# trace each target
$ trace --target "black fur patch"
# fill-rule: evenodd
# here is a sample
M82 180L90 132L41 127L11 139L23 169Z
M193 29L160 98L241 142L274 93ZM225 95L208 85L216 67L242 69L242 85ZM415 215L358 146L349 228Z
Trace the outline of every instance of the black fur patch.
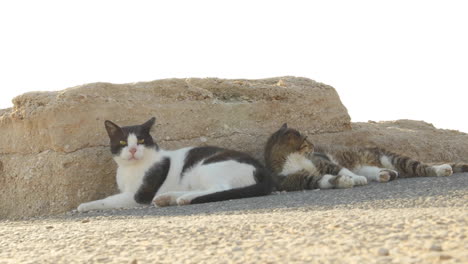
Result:
M207 146L203 147L197 147L192 149L188 151L186 158L185 156L184 165L181 173L181 177L183 176L185 171L191 168L202 160L213 155L218 152L223 150L222 148L210 146Z
M234 160L240 163L244 163L253 165L255 166L260 165L260 163L249 155L245 153L237 151L231 150L223 150L210 157L203 162L203 164L208 164L213 163L230 160Z
M147 171L143 179L143 182L138 191L135 193L134 198L137 203L144 204L149 204L158 190L162 185L166 179L170 166L171 162L169 158L166 158L161 161L155 164Z
M252 165L257 168L263 168L263 165L255 159L249 155L245 153L237 151L224 149L219 147L207 146L202 147L197 147L190 150L185 158L184 165L182 170L181 177L184 175L184 172L191 168L196 164L203 160L203 165L214 163L231 160ZM264 180L260 177L255 177L257 181ZM262 173L257 175L263 175Z
M154 141L150 133L151 126L154 124L154 118L151 119L142 125L138 125L130 126L120 127L110 121L106 121L105 124L110 139L110 143L111 153L114 155L119 155L122 149L126 146L121 144L120 145L120 141L127 141L128 135L132 133L135 134L138 140L145 139L143 144L147 147L153 147L159 149L158 145Z

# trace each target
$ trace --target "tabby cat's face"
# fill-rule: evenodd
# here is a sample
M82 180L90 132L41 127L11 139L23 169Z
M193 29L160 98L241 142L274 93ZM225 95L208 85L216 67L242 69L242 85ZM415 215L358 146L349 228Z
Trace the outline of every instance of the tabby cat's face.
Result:
M150 149L158 148L157 144L153 140L150 134L150 130L155 121L154 117L141 125L120 127L111 121L105 121L105 126L109 136L111 151L117 163L131 163L136 162L145 158L145 153Z
M307 136L302 135L299 131L287 127L287 124L285 124L270 137L267 143L267 148L277 153L281 153L285 157L290 154L295 153L299 153L304 155L308 155L309 153L313 152L314 148L312 143L307 140Z

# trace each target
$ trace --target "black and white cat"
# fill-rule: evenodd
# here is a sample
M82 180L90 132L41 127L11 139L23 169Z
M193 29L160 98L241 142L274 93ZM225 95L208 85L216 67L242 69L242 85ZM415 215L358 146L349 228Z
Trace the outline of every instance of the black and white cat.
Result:
M141 125L121 127L110 121L105 121L105 126L110 139L110 146L113 157L118 165L116 180L120 193L98 200L81 204L77 208L80 212L94 210L116 208L128 208L153 202L157 206L182 205L211 202L267 195L272 191L273 184L271 175L260 162L245 153L216 147L191 147L170 151L160 149L149 133L155 121L154 117Z

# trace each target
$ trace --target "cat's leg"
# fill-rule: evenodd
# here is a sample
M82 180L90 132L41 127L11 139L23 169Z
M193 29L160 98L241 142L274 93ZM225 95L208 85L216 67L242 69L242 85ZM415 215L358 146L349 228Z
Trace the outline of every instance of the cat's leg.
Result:
M365 176L365 177L369 180L380 182L387 182L393 180L395 180L398 176L398 172L394 170L376 167L377 166L363 166L354 170L354 173Z
M83 212L93 210L113 209L118 208L128 208L135 207L139 205L134 199L134 193L118 193L120 194L113 195L103 199L89 202L80 204L77 209L79 212Z
M453 169L451 165L447 164L444 164L440 165L435 165L431 166L432 168L435 172L436 176L441 177L451 176L453 173Z
M355 186L366 185L367 183L367 178L363 176L359 175L356 174L346 168L342 168L339 172L338 175L341 175L351 177Z
M301 170L301 171L286 175L278 175L279 187L279 191L297 191L307 189L314 189L312 185L313 185L313 178L314 176L309 173L309 172L305 170ZM310 182L310 184L307 183Z
M322 177L318 182L318 188L323 189L328 189L337 188L341 189L346 188L352 188L354 185L354 181L352 177L345 175L333 175L327 174L322 176Z
M453 174L453 167L449 164L435 165L431 165L420 162L407 157L392 153L388 152L380 156L380 161L383 166L388 169L397 170L402 177L422 177L437 176L442 177L449 176Z
M318 167L321 174L323 175L327 174L336 175L343 175L352 178L354 187L355 186L366 185L367 183L367 178L363 176L357 175L346 168L332 162L321 160L320 161L316 161Z

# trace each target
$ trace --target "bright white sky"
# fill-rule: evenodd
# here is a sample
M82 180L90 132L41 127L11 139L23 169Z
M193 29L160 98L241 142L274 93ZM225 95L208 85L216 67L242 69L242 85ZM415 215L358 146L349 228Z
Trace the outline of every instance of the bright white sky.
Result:
M468 72L468 1L293 1L176 1L96 1L16 1L0 1L0 108L10 107L12 98L27 91L58 90L81 84L100 81L118 83L145 81L174 77L261 78L288 75L307 77L335 87L354 121L407 119L424 120L440 128L454 129L468 132L467 110Z

